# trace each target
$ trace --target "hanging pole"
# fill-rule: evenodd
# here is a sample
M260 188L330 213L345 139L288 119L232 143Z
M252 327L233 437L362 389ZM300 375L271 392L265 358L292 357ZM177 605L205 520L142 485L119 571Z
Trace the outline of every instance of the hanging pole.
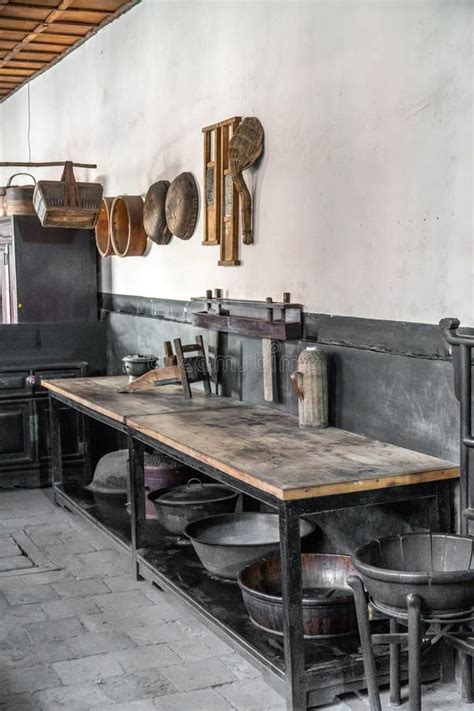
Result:
M65 166L68 161L58 161L56 162L0 162L0 167L46 167L61 166ZM74 162L70 162L74 167L89 168L93 169L97 168L97 164L79 163Z

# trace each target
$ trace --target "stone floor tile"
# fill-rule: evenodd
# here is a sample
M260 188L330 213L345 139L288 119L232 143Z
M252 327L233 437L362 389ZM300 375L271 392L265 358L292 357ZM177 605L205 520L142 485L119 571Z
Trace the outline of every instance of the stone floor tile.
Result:
M233 706L239 711L263 711L263 709L280 708L284 711L285 706L282 697L260 678L251 680L240 680L219 687L215 690L220 694Z
M73 580L73 577L69 571L64 569L54 569L52 570L36 571L29 574L26 579L28 583L28 587L33 587L51 584L51 583L62 582L66 580ZM0 589L5 594L9 591L14 591L18 589L22 589L25 585L25 575L10 575L0 578Z
M126 635L114 630L100 632L85 632L70 639L68 643L71 648L77 657L89 656L102 653L123 650L134 646L133 641Z
M131 608L123 610L119 610L112 607L100 615L81 616L85 627L88 629L99 629L101 625L108 624L116 627L117 629L128 632L128 630L140 626L152 625L176 618L179 613L168 605L159 606L155 605L135 609Z
M10 666L18 668L32 667L41 664L45 664L72 658L77 654L64 642L56 640L51 642L41 642L35 645L31 644L25 645L21 647L17 646L11 649L9 653L3 652L0 655L0 669Z
M53 623L49 620L42 622L25 625L24 629L30 639L34 642L38 642L50 640L66 640L84 632L84 628L78 616L65 619L58 620Z
M83 627L83 631L90 632L110 633L120 628L112 623L108 616L103 613L92 615L81 615L79 618Z
M101 686L102 691L108 696L110 700L124 704L128 702L150 698L159 697L163 695L173 693L175 690L172 684L163 675L161 670L154 669L135 673L130 673L104 680Z
M148 586L144 580L137 581L132 573L127 574L107 577L105 577L102 582L113 592L122 592L137 589L142 589Z
M148 646L131 648L124 651L115 653L115 658L120 664L123 669L128 672L132 672L175 665L182 665L182 660L165 644L157 644Z
M0 697L0 711L43 711L36 697L30 694L24 693L26 694L15 694L8 697Z
M144 645L174 642L190 638L208 636L212 634L209 629L196 620L190 624L183 624L180 619L171 621L161 622L130 628L127 633L137 645Z
M102 709L109 704L109 700L102 691L101 685L94 683L87 682L78 684L60 687L43 691L35 695L36 698L40 704L41 711L87 711L92 708Z
M25 629L17 625L7 625L0 621L0 648L3 653L9 653L17 649L25 648L29 646L31 640Z
M71 598L96 595L108 593L109 589L102 581L95 579L89 580L76 580L53 583L51 586L61 598Z
M123 574L131 570L131 556L125 553L121 553L110 550L102 550L77 555L70 562L68 566L69 571L78 579L102 578L110 576L114 576Z
M58 595L50 585L37 585L32 587L26 584L25 576L19 576L23 578L22 585L21 587L5 590L4 593L7 600L11 605L23 605L31 603L36 603L59 599ZM29 575L34 575L34 572Z
M130 590L132 591L117 592L113 593L109 592L106 594L94 596L91 598L100 610L104 612L110 611L115 614L127 614L132 610L134 611L143 608L148 608L153 607L153 602L140 590Z
M201 689L190 692L179 693L163 696L154 700L155 708L161 711L234 711L234 707L213 689Z
M100 612L92 597L77 597L76 598L62 599L44 603L42 606L48 617L52 620L58 620L81 615L92 615Z
M179 691L189 691L231 682L235 680L233 673L217 658L210 664L208 660L187 663L161 669L163 674L173 685Z
M57 543L50 545L40 545L38 546L47 558L53 561L58 565L67 565L70 559L70 556L91 552L95 552L95 550L91 544L87 541L78 540L67 544L61 543Z
M227 666L236 679L251 679L259 677L260 675L259 671L242 657L238 654L233 652L233 653L222 655L220 658L221 662Z
M216 657L233 652L232 648L220 639L214 636L209 636L190 638L170 642L170 647L186 662L197 661Z
M128 702L109 705L101 707L100 711L156 711L156 706L151 699L144 699L140 700ZM194 711L194 707L192 710L183 708L181 711Z
M105 678L122 674L123 670L113 654L109 653L105 653L82 658L58 662L52 665L54 670L64 685L70 685L93 680L99 682Z
M2 612L1 617L2 621L6 623L12 622L13 623L23 625L35 622L40 622L46 620L47 616L40 603L35 604L30 604L15 606L10 606Z
M17 667L10 667L0 670L0 688L9 694L17 694L25 692L32 692L52 687L59 686L61 682L54 670L48 665L38 665L21 669Z

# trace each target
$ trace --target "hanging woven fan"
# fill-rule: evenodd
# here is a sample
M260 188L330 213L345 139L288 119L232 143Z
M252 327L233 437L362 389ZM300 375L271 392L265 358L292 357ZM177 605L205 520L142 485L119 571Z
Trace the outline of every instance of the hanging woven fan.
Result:
M261 122L255 117L246 117L235 130L229 144L229 165L233 179L242 201L242 231L244 244L253 244L252 221L252 199L250 193L243 177L242 172L254 164L263 152L264 131Z

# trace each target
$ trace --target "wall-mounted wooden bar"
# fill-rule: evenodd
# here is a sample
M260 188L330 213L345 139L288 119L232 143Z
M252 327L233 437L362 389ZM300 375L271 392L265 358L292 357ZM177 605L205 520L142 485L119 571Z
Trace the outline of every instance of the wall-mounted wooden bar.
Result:
M222 202L221 219L221 250L219 266L239 266L241 263L239 259L239 210L240 198L234 183L229 166L229 142L233 131L240 123L242 117L235 117L221 123L221 149L222 165L220 174Z
M204 169L205 203L205 218L203 222L204 230L202 244L206 246L214 246L220 244L221 202L221 182L220 178L221 164L221 130L219 124L205 127L202 130L204 138Z
M302 330L301 323L278 320L271 322L256 318L241 316L221 315L205 312L192 313L192 322L194 326L207 329L252 337L265 338L276 340L293 340L302 338Z

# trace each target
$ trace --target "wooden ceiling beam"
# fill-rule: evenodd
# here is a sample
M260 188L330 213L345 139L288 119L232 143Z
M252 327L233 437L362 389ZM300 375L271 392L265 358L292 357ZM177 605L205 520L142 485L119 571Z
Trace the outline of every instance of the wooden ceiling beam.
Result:
M35 39L40 34L47 30L51 30L51 26L60 15L62 11L68 8L72 4L73 0L61 0L56 9L49 13L44 22L40 24L31 32L26 35L23 40L18 43L0 63L0 68L6 65L9 60L25 48L25 46Z
M7 94L0 94L0 103L20 89L36 76L43 73L62 59L73 50L80 46L103 27L137 5L142 0L61 0L53 0L57 4L53 9L52 0L45 0L44 6L41 0L25 0L24 5L50 9L48 16L32 28L22 32L12 27L6 29L1 25L12 18L2 17L2 7L8 4L8 0L0 0L0 47L7 52L0 52L0 83L4 80L18 82ZM54 54L54 59L43 61L43 57L27 57L36 53ZM82 20L91 19L87 12L94 13L95 22L74 21L82 16ZM12 5L19 7L21 0L12 0ZM31 68L36 62L40 63L40 68ZM67 11L66 19L62 20L61 14ZM28 65L28 59L33 60L29 62L29 70L21 68ZM13 60L16 66L10 66Z

